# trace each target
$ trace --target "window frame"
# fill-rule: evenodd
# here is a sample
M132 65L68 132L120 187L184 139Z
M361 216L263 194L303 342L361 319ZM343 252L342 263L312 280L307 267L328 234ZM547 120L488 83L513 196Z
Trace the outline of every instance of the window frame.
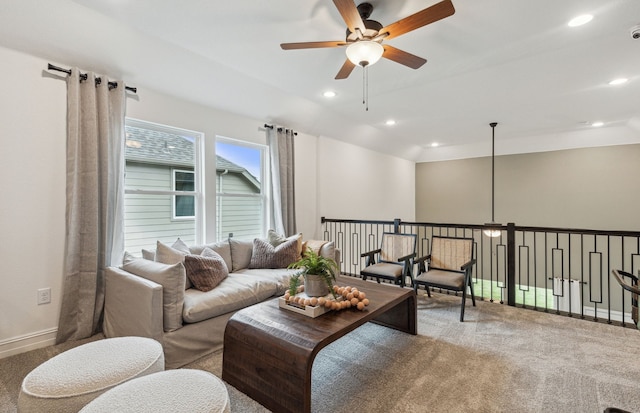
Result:
M195 170L190 170L179 168L172 168L171 171L172 176L171 180L172 190L175 194L172 197L172 220L177 221L194 220L196 219L195 212L195 186L196 174ZM194 196L194 215L187 216L177 215L176 207L177 197L180 196ZM194 191L176 190L176 173L191 173L194 177Z
M195 239L197 244L204 244L205 203L204 180L203 174L204 170L204 149L205 137L205 133L173 126L156 123L128 117L125 117L125 126L129 126L146 129L159 132L179 135L193 139L194 149L194 160L193 171L187 171L194 173L194 191L175 191L174 169L181 169L179 168L172 168L171 174L172 174L171 180L172 190L162 190L132 189L125 187L124 191L125 195L133 194L142 195L170 195L172 199L172 220L182 221L191 219L194 220ZM175 195L186 195L195 197L194 207L195 217L187 217L175 219ZM126 175L126 166L123 171Z
M218 155L217 150L217 143L221 143L254 149L260 151L260 176L257 178L260 183L260 193L255 194L230 192L221 192L220 187L220 183L217 174L217 157L214 156L214 165L216 173L215 188L215 196L216 216L215 214L216 237L218 241L225 239L233 233L227 234L222 234L219 211L221 204L220 200L223 198L229 199L236 198L247 198L260 199L262 203L262 209L260 213L261 222L260 233L260 237L266 237L268 223L269 209L269 190L270 180L269 178L268 149L267 145L216 135L214 145L214 155Z

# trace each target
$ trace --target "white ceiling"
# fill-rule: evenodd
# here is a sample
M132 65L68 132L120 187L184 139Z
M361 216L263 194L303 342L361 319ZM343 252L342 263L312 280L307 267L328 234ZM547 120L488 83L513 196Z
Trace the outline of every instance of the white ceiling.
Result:
M455 15L388 41L393 46L429 60L417 71L385 59L369 68L369 112L362 105L362 75L359 67L345 80L333 80L345 58L343 48L282 51L279 43L344 39L345 25L331 0L181 0L0 0L0 44L64 64L104 73L141 89L148 88L217 108L293 128L303 133L334 138L414 161L449 159L491 155L491 122L496 120L496 153L514 153L640 142L640 40L631 39L630 27L640 24L640 0L453 0ZM370 18L386 25L435 4L436 0L369 0L375 7ZM568 20L582 13L594 14L593 22L577 28L567 27ZM625 85L614 87L607 82L620 76L630 79ZM323 90L335 90L338 96L330 100L322 96ZM605 126L595 129L587 123L603 120ZM393 128L384 124L391 117L398 122ZM431 142L442 144L432 149Z

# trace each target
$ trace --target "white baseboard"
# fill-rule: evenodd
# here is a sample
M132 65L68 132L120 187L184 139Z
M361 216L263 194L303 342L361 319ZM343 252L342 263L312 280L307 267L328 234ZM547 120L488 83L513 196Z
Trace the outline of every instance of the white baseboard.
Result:
M632 320L631 313L623 313L619 311L611 310L610 317L612 321L617 321L621 322L624 315L624 322L634 324L634 321ZM599 308L597 311L597 315L599 319L603 319L605 320L609 319L609 313L605 307L605 309ZM593 307L584 306L583 309L584 311L584 315L594 317L596 316L596 312Z
M45 330L39 331L24 335L3 340L0 340L0 359L32 350L49 346L55 344L55 340L57 332L57 327Z

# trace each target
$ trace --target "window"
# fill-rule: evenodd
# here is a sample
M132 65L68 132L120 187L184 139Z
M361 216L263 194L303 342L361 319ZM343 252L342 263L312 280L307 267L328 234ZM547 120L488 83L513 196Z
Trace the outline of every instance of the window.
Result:
M173 195L173 219L191 219L195 218L195 197L191 195ZM193 192L195 189L195 175L193 171L174 169L172 182L173 184L173 190L177 192Z
M216 224L218 240L227 238L230 234L237 238L250 238L261 237L265 236L266 209L265 190L264 186L266 146L253 144L226 138L216 137Z
M201 213L204 209L200 172L201 168L200 158L202 141L202 134L185 130L131 119L127 119L125 126L126 137L125 156L125 250L138 257L143 249L155 249L157 239L170 245L179 237L188 245L202 243Z

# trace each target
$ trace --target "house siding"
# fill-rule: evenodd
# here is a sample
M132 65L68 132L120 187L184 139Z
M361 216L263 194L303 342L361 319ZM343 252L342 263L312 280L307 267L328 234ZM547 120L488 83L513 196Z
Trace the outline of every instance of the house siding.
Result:
M235 238L253 238L262 236L263 223L262 210L262 203L263 201L261 197L238 197L230 196L222 197L218 196L217 201L217 206L218 210L217 217L218 239L225 239L231 232ZM217 176L218 191L227 194L259 194L260 189L244 175L240 173L224 173L224 171L218 171Z
M125 194L125 250L134 255L140 256L142 249L155 249L156 241L160 240L171 245L179 237L188 245L193 245L195 241L195 219L184 219L176 220L172 219L172 208L173 196L167 195ZM129 189L160 190L171 190L172 168L167 166L131 162L127 162L125 181L125 187Z

